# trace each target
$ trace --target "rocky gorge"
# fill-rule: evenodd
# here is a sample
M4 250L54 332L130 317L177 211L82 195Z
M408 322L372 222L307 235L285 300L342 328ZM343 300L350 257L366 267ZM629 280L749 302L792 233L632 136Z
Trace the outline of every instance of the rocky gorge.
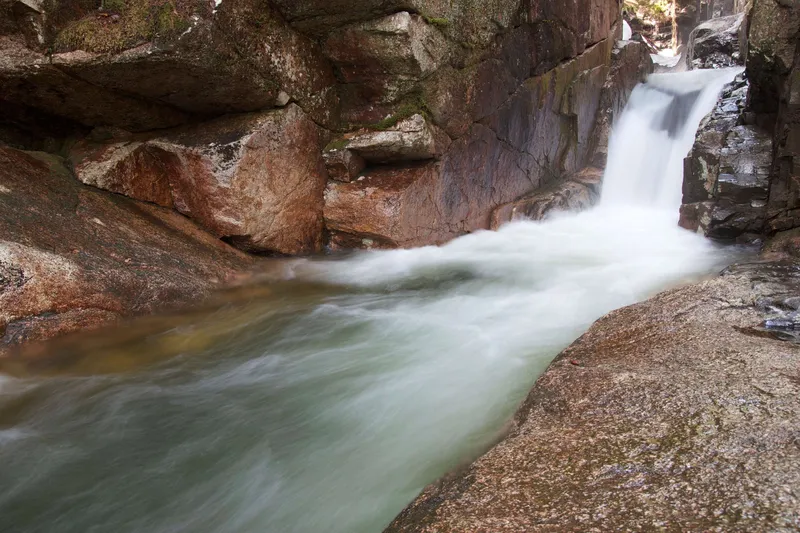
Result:
M0 36L0 131L8 159L29 158L16 150L49 151L54 173L68 173L86 185L148 204L132 203L168 216L167 209L235 248L258 255L295 255L350 248L408 247L435 244L509 220L524 197L565 185L568 197L585 205L597 191L570 177L591 165L600 165L608 131L631 89L652 68L640 43L615 44L621 30L617 0L536 3L513 0L487 3L399 2L336 3L243 1L207 2L149 1L107 3L3 0ZM110 308L67 299L34 306L13 303L37 298L23 285L2 291L3 317L3 345L38 336L24 327L45 313L55 328L61 314L92 308L95 315L139 313L138 303L123 300ZM29 242L36 227L3 227L7 271L27 271L10 249L25 245L35 254L42 250ZM79 278L88 275L70 256L55 254ZM219 248L232 262L241 261L235 250ZM26 194L11 183L3 183L13 196ZM49 234L64 230L36 220ZM129 276L127 263L119 263L120 276Z
M442 245L443 257L491 229L504 240L520 220L542 220L555 211L582 210L598 203L611 134L635 86L654 70L647 44L622 38L622 5L616 0L377 1L194 0L0 0L0 347L1 369L29 368L20 346L208 300L225 288L251 283L275 264L312 283L294 300L275 288L244 289L270 295L270 305L296 309L353 283L370 297L364 308L406 294L411 302L434 280L445 287L504 270L504 266L458 267L450 275L431 267L409 281L390 277L410 256L362 256L340 263L357 282L343 274L323 291L313 274L316 254L350 257L353 250L407 249ZM716 241L762 247L763 254L713 277L605 315L545 370L500 436L451 445L469 458L424 490L386 531L792 531L800 528L796 326L798 194L795 177L800 7L783 0L755 0L749 4L697 2L680 31L686 69L745 66L702 123L685 163L680 226ZM145 339L171 338L170 357L190 352L179 320L172 330L150 329ZM287 532L320 530L314 514L291 521L277 507L271 512ZM481 323L465 331L491 353L514 334L484 334ZM266 331L288 321L272 308L245 317ZM315 318L339 304L338 295L307 316L307 338L316 339ZM425 341L445 353L470 349L464 344L440 344L434 335ZM567 253L552 264L568 273L577 260ZM318 494L321 514L340 512L327 504L333 496ZM210 531L234 530L201 513ZM220 329L206 324L201 353ZM333 346L355 331L313 341ZM400 409L373 396L383 415ZM396 322L378 337L390 348ZM124 526L153 528L135 515ZM0 407L0 426L17 415ZM548 248L532 248L549 268ZM255 347L248 352L257 366L264 354ZM352 376L350 363L330 374ZM376 265L361 269L360 257L373 258ZM635 301L633 288L616 306ZM353 453L325 461L350 463ZM369 284L383 274L380 291Z

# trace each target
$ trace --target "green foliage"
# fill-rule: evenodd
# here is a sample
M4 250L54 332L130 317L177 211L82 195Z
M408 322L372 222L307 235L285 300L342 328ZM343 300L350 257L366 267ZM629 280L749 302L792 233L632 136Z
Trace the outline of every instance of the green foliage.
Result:
M634 14L641 19L656 22L664 22L669 18L672 2L671 0L624 0L624 8L629 12Z

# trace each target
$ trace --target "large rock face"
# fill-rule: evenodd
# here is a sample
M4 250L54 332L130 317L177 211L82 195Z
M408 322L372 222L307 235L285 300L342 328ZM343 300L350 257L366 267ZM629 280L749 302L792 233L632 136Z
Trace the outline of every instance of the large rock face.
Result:
M749 108L757 115L759 122L774 127L774 162L770 177L770 192L767 210L767 224L770 231L781 231L800 226L800 158L800 69L800 49L797 44L800 33L800 7L797 3L777 0L758 0L754 5L750 22L747 71L752 84Z
M348 172L345 180L330 181L326 192L325 219L333 247L367 246L402 247L441 243L462 234L492 226L491 211L584 168L594 156L608 128L600 129L598 118L618 100L624 100L642 72L638 68L614 69L615 74L623 71L627 74L604 89L610 73L611 40L604 40L571 61L517 84L531 68L528 64L515 75L501 59L491 59L463 71L444 69L432 77L425 96L426 112L416 117L427 116L433 131L441 127L453 140L442 154L432 148L422 151L430 162L385 166L370 164L352 167L358 176ZM367 161L371 158L364 144L382 134L368 134L363 142L357 137L345 136L331 145L331 151L350 151ZM397 154L382 153L382 159L399 161L424 158L405 156L407 145L399 141L388 147ZM341 154L327 157L334 168L345 168ZM623 53L622 57L642 59L643 55ZM432 142L427 146L442 146Z
M71 151L76 173L85 183L180 211L213 233L249 251L293 254L319 251L323 235L330 235L330 244L404 246L439 243L468 232L489 227L492 210L583 169L603 146L613 110L626 98L628 90L609 87L612 47L621 30L618 0L447 2L439 0L334 2L267 0L181 1L154 0L112 1L99 10L89 1L46 3L34 10L17 0L3 0L14 20L0 29L0 108L26 109L72 122L74 132L101 128ZM271 112L280 124L268 127L251 118L214 118L223 114ZM19 146L29 145L29 135L15 128L5 135ZM325 193L325 171L318 163L321 150L331 179ZM647 60L628 47L622 55ZM96 146L104 131L113 139ZM321 127L317 137L311 131L311 120ZM403 223L391 219L402 211Z
M747 54L747 86L743 83L727 98L723 100L701 129L686 168L686 173L681 223L685 227L719 238L752 241L766 235L800 226L800 178L798 174L800 147L800 68L798 38L800 34L800 7L795 3L772 0L757 0L753 5L746 27L748 31ZM722 30L726 19L720 19L698 29L695 62L707 66L728 65L736 58L729 53L736 41L733 25L726 31L705 31L717 24Z
M721 99L712 112L700 125L693 148L685 162L681 224L684 228L701 233L715 239L728 241L751 242L759 240L764 235L770 172L772 164L772 141L770 133L756 124L745 122L745 105L749 86L746 80L740 77L724 91Z
M800 449L796 443L800 427L800 379L797 362L800 353L793 327L796 322L798 285L795 266L788 263L765 263L733 268L721 277L662 294L649 301L610 313L561 354L540 378L516 415L510 436L469 467L429 488L386 529L387 533L533 532L614 531L696 531L719 532L792 531L800 525Z
M140 138L104 144L80 143L71 151L77 177L84 183L175 209L191 218L211 232L248 251L301 254L319 251L322 241L322 196L327 177L320 152L321 146L317 125L293 104L283 110L228 117L205 123L198 127L186 127L152 138Z
M541 187L560 192L544 203L563 207L580 197L583 204L594 199L596 185L557 185L591 164L601 165L607 130L641 72L638 65L619 68L611 53L621 32L619 0L493 0L489 2L426 0L289 1L285 0L107 0L100 5L90 0L0 0L0 145L67 154L74 173L84 184L151 204L144 209L167 209L188 217L212 235L249 252L272 254L309 254L328 248L415 246L440 243L472 231L491 227L495 209L530 199ZM612 54L643 65L650 61L628 44ZM43 192L42 204L53 201L54 188ZM35 313L7 308L16 317ZM508 207L515 213L537 211Z
M0 351L21 342L46 338L73 330L100 325L123 316L146 313L165 307L199 300L215 288L231 281L241 271L251 266L252 260L203 232L177 213L84 186L72 177L60 159L40 153L30 153L0 147Z

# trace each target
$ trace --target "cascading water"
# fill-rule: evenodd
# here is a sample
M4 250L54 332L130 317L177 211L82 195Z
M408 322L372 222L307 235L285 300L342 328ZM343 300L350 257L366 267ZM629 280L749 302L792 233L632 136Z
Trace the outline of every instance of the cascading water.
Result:
M648 77L648 83L637 86L632 93L625 110L614 130L610 140L609 155L602 194L602 204L606 206L642 206L670 210L677 219L682 194L683 160L693 146L697 129L701 121L713 108L722 89L744 70L742 67L714 70L695 70L673 74L654 74Z
M563 214L543 222L515 222L496 232L473 233L441 247L362 253L340 261L295 261L287 266L294 280L251 288L251 293L180 317L166 317L54 347L59 357L33 374L3 362L13 375L0 382L0 530L32 533L159 532L377 532L428 483L482 451L499 437L504 424L547 363L602 314L719 267L729 259L711 244L675 226L675 202L681 187L675 170L708 100L713 101L722 78L709 83L690 101L673 105L661 88L689 86L678 76L660 81L660 89L639 87L614 136L602 206L579 214Z

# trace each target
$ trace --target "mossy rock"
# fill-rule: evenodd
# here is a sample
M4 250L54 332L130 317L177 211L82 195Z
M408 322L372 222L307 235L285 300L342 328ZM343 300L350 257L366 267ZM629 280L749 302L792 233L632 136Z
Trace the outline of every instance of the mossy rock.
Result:
M348 146L349 140L345 138L339 138L333 140L326 145L323 151L326 152L336 151L344 149Z
M145 42L160 38L168 39L179 35L189 28L192 15L197 12L202 3L196 0L103 0L102 7L66 24L56 35L53 45L53 52L64 52L79 50L97 53L116 53Z
M410 96L403 102L402 102L394 113L388 117L376 123L364 126L372 130L383 131L392 128L400 122L414 115L419 114L423 116L426 120L430 120L431 114L426 102L421 94L414 93Z

